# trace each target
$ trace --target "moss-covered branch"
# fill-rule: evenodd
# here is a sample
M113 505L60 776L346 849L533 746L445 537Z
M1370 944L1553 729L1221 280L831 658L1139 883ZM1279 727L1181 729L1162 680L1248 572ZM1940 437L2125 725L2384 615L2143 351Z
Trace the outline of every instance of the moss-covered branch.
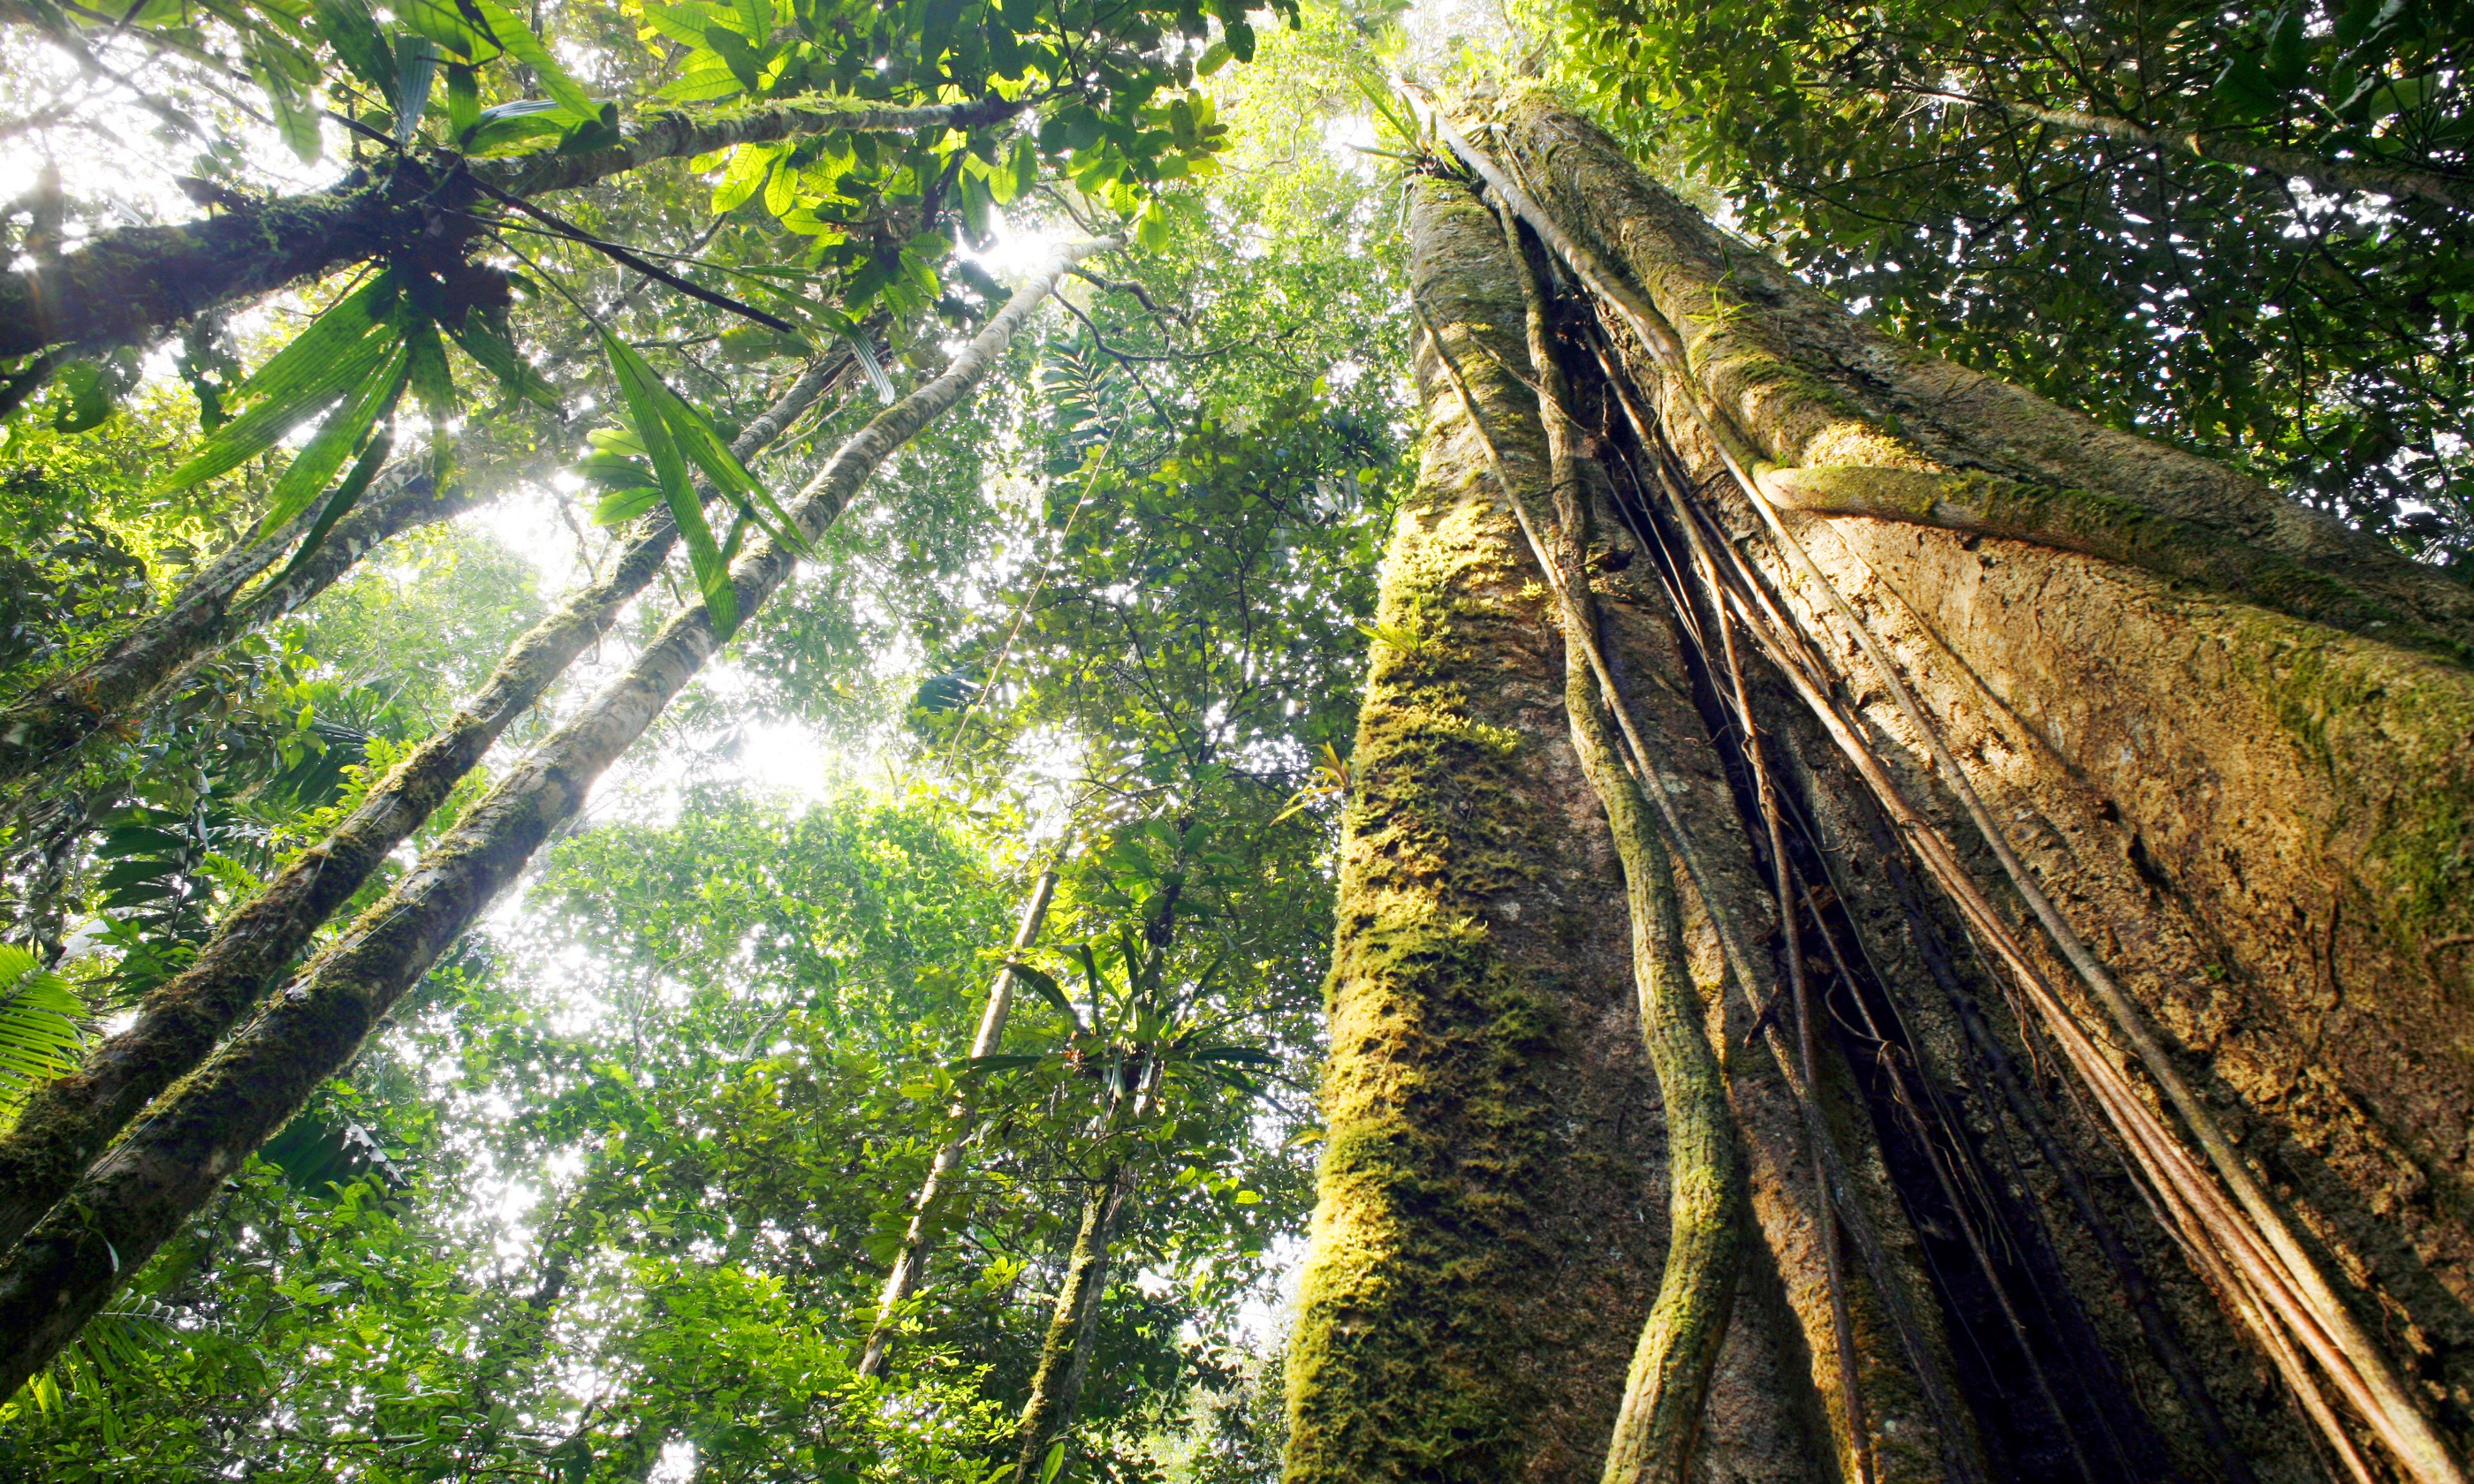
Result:
M2123 499L2091 491L2052 489L1978 473L1941 473L1901 468L1827 466L1788 468L1761 466L1755 472L1761 491L1782 508L1832 516L1865 516L2013 539L2100 557L2302 618L2464 662L2474 661L2474 645L2424 627L2414 617L2333 573Z
M661 113L640 121L611 149L527 164L415 157L382 162L320 192L278 198L181 226L133 227L97 234L76 252L0 277L0 360L66 343L87 349L149 343L191 316L242 301L403 249L435 227L469 235L475 180L524 197L589 185L661 159L687 157L741 143L761 143L837 132L969 128L1001 121L1028 106L994 98L972 102L910 107L806 101L749 109Z
M0 786L16 781L50 763L98 730L127 722L143 712L195 662L244 634L291 612L344 575L367 551L405 531L445 521L475 506L498 481L461 479L442 489L408 464L380 478L384 493L365 500L335 527L307 560L274 583L242 596L248 583L278 560L315 512L263 540L245 543L199 573L167 607L78 669L46 680L0 712Z
M2089 491L2292 562L2433 635L2474 648L2474 589L2221 464L2098 422L2019 389L1896 343L1750 246L1730 237L1638 170L1604 132L1541 90L1525 91L1496 109L1488 147L1457 146L1533 220L1557 235L1556 251L1644 343L1670 397L1746 468L1757 459L1804 470L1831 466L1987 475L2039 490ZM2283 586L2268 581L2258 591L2282 600Z

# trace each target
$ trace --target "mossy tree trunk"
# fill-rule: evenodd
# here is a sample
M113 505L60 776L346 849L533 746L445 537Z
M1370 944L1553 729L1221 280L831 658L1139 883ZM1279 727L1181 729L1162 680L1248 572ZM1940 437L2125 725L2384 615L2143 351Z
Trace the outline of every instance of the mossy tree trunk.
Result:
M95 731L134 722L203 658L249 633L287 616L343 576L370 550L402 532L449 520L479 503L482 486L460 480L441 490L427 474L400 467L385 487L359 505L295 568L243 597L247 586L276 562L314 517L309 513L263 539L244 541L196 574L163 611L147 619L91 661L64 674L49 677L0 711L0 785L10 784L58 761Z
M1734 640L1718 570L1792 633L1888 778L1941 835L2164 1126L2186 1130L2004 879L1948 776L1954 760L2062 917L2120 980L2444 1446L2462 1456L2474 1437L2474 1256L2466 1224L2474 1045L2457 1032L2473 998L2474 594L2222 468L2123 435L1885 340L1649 181L1591 125L1540 96L1490 103L1475 136L1556 222L1674 327L1688 375L1565 272L1554 343L1596 533L1581 556L1670 841L1684 841L1683 930L1724 1069L1752 1194L1744 1293L1718 1361L1692 1478L2314 1478L2340 1467L2214 1278L2185 1258L2036 1015L1785 674ZM1432 346L1420 345L1426 466L1386 562L1383 645L1372 659L1343 851L1322 1190L1292 1359L1290 1481L1596 1477L1626 1389L1621 1353L1662 1279L1666 1141L1623 987L1624 877L1568 737L1553 605ZM1511 470L1544 505L1551 461L1519 331L1518 267L1467 182L1429 179L1415 196L1416 286ZM1778 993L1786 946L1774 881L1794 879L1819 1043L1807 1087ZM1848 610L1789 562L1724 466L1723 448L1780 508ZM1866 659L1849 611L1887 649L1949 755L1939 759ZM2400 1456L2341 1402L2337 1431L2377 1475ZM1749 735L1776 790L1786 870L1774 856ZM1839 1362L1831 1267L1857 1373ZM1729 923L1750 961L1721 971Z
M1130 1158L1104 1173L1088 1190L1024 1408L1016 1424L1013 1484L1037 1484L1050 1448L1074 1421L1087 1375L1110 1265L1111 1245L1137 1181L1137 1168Z
M325 923L357 895L395 850L418 829L482 760L507 727L532 708L663 569L678 539L667 513L648 517L608 571L515 641L483 687L371 790L343 822L293 861L223 922L183 969L148 993L133 1022L94 1046L75 1072L37 1086L0 1142L0 1251L18 1239L62 1196L115 1136L152 1100L199 1065L304 952ZM733 443L734 453L746 460L772 442L836 381L844 363L813 365Z

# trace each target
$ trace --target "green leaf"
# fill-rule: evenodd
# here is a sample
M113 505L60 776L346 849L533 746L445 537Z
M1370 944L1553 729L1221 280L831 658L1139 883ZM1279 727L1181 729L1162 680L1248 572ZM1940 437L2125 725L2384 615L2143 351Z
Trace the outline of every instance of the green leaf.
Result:
M1138 220L1135 235L1138 245L1147 251L1157 251L1167 247L1171 236L1171 220L1159 202L1155 201L1148 204Z
M754 197L767 183L774 161L782 152L779 146L767 144L744 145L735 148L721 180L715 186L711 208L717 214L729 212Z
M258 403L222 426L198 453L164 478L157 490L166 493L225 473L274 446L293 428L339 399L395 347L393 326L377 327L373 316L394 299L392 274L382 272L358 291L337 303L234 392L234 401L255 397Z
M405 36L397 39L398 80L394 94L397 115L394 135L399 147L410 147L423 118L438 59L437 46L428 36Z
M504 333L479 314L468 313L460 325L448 324L448 331L466 353L493 374L510 394L555 412L562 405L555 388L524 360Z
M616 104L603 105L598 115L576 123L569 129L557 147L557 153L563 156L584 155L614 148L624 142L624 136L618 125Z
M593 516L594 524L602 527L620 525L635 519L664 502L665 496L659 489L651 487L638 487L617 491L604 496L595 506Z
M1065 1456L1065 1444L1060 1440L1051 1446L1042 1464L1039 1478L1039 1484L1053 1484L1061 1471Z
M279 584L289 579L318 548L334 526L360 499L393 449L392 434L382 430L368 443L305 536L276 582ZM399 396L403 387L399 381L396 391Z
M1061 988L1053 977L1026 963L1014 962L1008 966L1013 976L1056 1009L1077 1033L1081 1029L1081 1018Z
M318 31L346 68L368 88L382 98L392 97L397 76L395 55L362 0L312 0L312 8Z
M54 408L54 427L61 433L79 433L109 420L113 412L113 403L104 368L96 362L81 360L62 368L54 380L56 389L66 397Z
M347 400L314 435L277 482L258 530L261 537L276 531L301 513L321 492L384 413L392 408L408 381L410 351L400 342L378 371L365 377Z
M760 90L762 70L769 61L774 49L769 47L760 50L731 29L716 26L707 28L703 35L704 47L720 58L731 73L750 93Z
M462 0L486 24L495 41L516 60L531 69L541 88L556 102L564 114L582 121L599 116L600 107L529 29L496 0Z
M12 1113L35 1083L76 1070L83 1048L87 1006L63 977L43 968L32 950L13 945L0 945L0 1113Z
M434 420L450 417L456 406L456 395L445 348L435 323L425 318L415 318L404 331L409 384Z
M2232 58L2215 84L2213 91L2218 98L2244 118L2261 118L2274 113L2280 106L2280 97L2267 72L2255 58L2243 53Z
M469 19L454 0L396 0L390 7L399 20L449 54L468 61L485 61L495 57L499 49Z
M461 141L478 125L480 108L475 72L469 64L453 63L447 68L449 131L451 137Z
M1231 46L1225 41L1218 41L1207 47L1196 63L1195 70L1197 76L1207 77L1214 75L1225 65L1232 56Z
M2274 87L2280 91L2292 90L2303 81L2307 65L2307 57L2303 14L2298 6L2285 12L2271 32L2264 69Z
M636 434L643 443L678 531L690 553L691 567L705 606L718 634L726 638L738 626L737 603L726 562L704 516L700 500L690 482L686 460L673 438L664 404L677 399L639 354L604 330L601 339Z
M478 157L517 154L534 141L560 136L567 129L554 115L559 106L552 100L527 98L483 109L461 142L463 153Z

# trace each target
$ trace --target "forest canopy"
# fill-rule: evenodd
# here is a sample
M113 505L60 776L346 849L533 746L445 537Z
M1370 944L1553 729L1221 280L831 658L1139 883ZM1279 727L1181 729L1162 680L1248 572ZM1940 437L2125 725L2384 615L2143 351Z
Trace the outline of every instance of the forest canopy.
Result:
M1400 697L1466 657L1467 609L1401 593L1449 424L1488 449L1455 476L1497 489L1552 468L1564 524L1526 525L1502 653L1595 654L1583 594L1658 546L1648 525L1575 538L1581 455L1632 461L1587 497L1770 477L1805 461L1752 422L1739 450L1685 380L1649 415L1687 429L1661 454L1625 402L1623 357L1597 323L1531 302L1530 361L1460 341L1417 283L1439 279L1437 181L1467 188L1532 260L1535 295L1602 287L1589 249L1515 221L1518 99L1551 97L1600 128L1750 265L1707 293L1716 346L1734 318L1849 311L1862 331L2211 461L2327 520L2281 546L2178 507L2130 534L2005 514L2015 470L1967 488L1990 534L2048 542L2462 667L2474 608L2466 26L2438 0L2293 7L1569 0L1508 12L1401 0L0 0L0 1475L30 1480L1273 1480L1312 1400L1288 1371L1319 1172L1374 1157L1334 1143L1348 1094L1327 1009L1378 915L1344 895L1350 841L1374 838L1362 752L1402 706L1429 721L1494 682ZM1579 750L1553 806L1617 831L1608 880L1672 872L1631 798L1683 795L1583 678L1523 702ZM1628 577L1758 630L1697 525ZM1772 782L1751 750L1710 764L1701 786L1760 798L1771 832L1753 847L1790 901ZM1533 449L1487 418L1508 388L1537 411L1596 399ZM1506 723L1434 722L1472 780L1516 740ZM1734 706L1743 750L1758 740L1742 681L1693 671L1649 684ZM1958 436L1814 393L1954 467ZM1414 830L1364 847L1418 874ZM1689 1116L1675 1067L1657 1062L1663 1110ZM1431 805L1477 818L1492 782Z

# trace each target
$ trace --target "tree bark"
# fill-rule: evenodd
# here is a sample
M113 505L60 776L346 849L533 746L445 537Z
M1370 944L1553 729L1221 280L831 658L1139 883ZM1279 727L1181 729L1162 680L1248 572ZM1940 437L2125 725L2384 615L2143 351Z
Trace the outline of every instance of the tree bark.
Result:
M958 1168L977 1097L966 1090L948 1110L949 1137L939 1147L927 1176L912 1202L912 1215L896 1257L888 1272L858 1370L861 1376L882 1376L897 1313L924 1277L950 1184ZM1001 1044L1013 995L1014 976L1010 962L994 976L968 1056L975 1060L995 1054ZM1042 870L1023 909L1010 948L1017 957L1036 941L1058 877L1055 865Z
M2474 1053L2455 1031L2474 998L2474 675L2363 631L2348 634L2286 608L2201 593L2035 540L1978 539L1866 517L1815 522L1814 557L1887 642L1958 756L1984 759L1975 780L2084 940L2099 945L2207 1103L2231 1110L2247 1157L2292 1195L2323 1270L2349 1275L2345 1296L2372 1336L2410 1322L2417 1338L2394 1347L2461 1452L2474 1430L2463 1388L2474 1379L2474 1247L2461 1214L2474 1184L2464 1143L2474 1106ZM2422 571L2408 585L2361 538L2322 539L2277 498L2225 475L2209 502L2195 462L2083 425L2073 444L2058 437L2075 419L2007 388L1947 397L1925 417L1850 419L1852 367L1893 364L1876 337L1810 293L1780 296L1772 314L1707 270L1719 259L1753 268L1710 229L1669 230L1685 219L1634 171L1616 177L1576 121L1539 110L1512 127L1527 173L1693 337L1694 363L1711 370L1766 353L1804 373L1718 399L1755 445L1784 451L1834 415L1837 444L1887 450L1863 464L1978 468L2005 460L2050 488L2068 479L2137 508L2187 519L2416 606L2432 629L2450 634L2468 592ZM1816 633L1845 633L1817 593L1781 570L1775 582ZM1876 731L1920 768L1926 749L1875 692ZM1966 390L1963 378L1908 354L1905 383ZM1825 359L1808 352L1824 340L1853 352Z
M75 1073L36 1088L0 1143L0 1251L22 1236L145 1105L200 1064L401 843L423 825L516 719L531 708L662 568L677 539L667 515L655 515L600 581L582 590L515 642L482 689L373 789L343 823L233 911L182 970L147 994L134 1023L97 1045ZM839 375L844 363L830 362L812 368L733 444L743 459L769 443Z
M1105 1289L1112 1242L1120 1217L1135 1185L1136 1169L1130 1158L1110 1171L1084 1200L1080 1221L1022 1416L1017 1422L1012 1484L1037 1484L1048 1447L1071 1425L1079 1404L1096 1335L1101 1298Z
M1557 614L1431 342L1418 359L1428 421L1422 474L1386 559L1381 615L1395 641L1375 649L1354 762L1361 791L1346 816L1324 1109L1329 1134L1290 1370L1291 1484L1346 1480L1595 1480L1605 1472L1632 1351L1659 1293L1671 1233L1661 1190L1671 1155L1637 1006L1623 868L1574 748ZM1629 695L1625 726L1668 771L1658 782L1700 847L1700 868L1678 883L1686 960L1742 1143L1752 1214L1737 1299L1721 1343L1698 1446L1708 1476L1808 1481L1854 1447L1833 1432L1848 1384L1863 1387L1884 1479L1984 1477L1916 1248L1880 1161L1844 1117L1819 1141L1808 1136L1799 1088L1773 1056L1734 1052L1755 1031L1758 1004L1729 984L1708 888L1756 944L1773 916L1690 693L1678 637L1642 572L1609 576L1592 548L1591 587L1606 615L1605 654ZM1460 367L1514 487L1548 490L1552 467L1535 398L1506 368L1526 363L1524 307L1499 226L1456 185L1422 180L1413 201L1415 295ZM1864 1374L1843 1376L1812 1197L1817 1142L1867 1256L1846 1285ZM1756 963L1756 997L1776 978Z
M894 132L939 127L967 129L1010 118L1026 105L992 98L964 103L907 107L793 102L719 116L670 110L639 120L620 144L599 152L524 161L456 161L445 169L409 157L357 170L327 190L272 200L177 227L134 227L98 234L79 250L36 268L0 275L0 360L67 343L87 351L146 343L190 316L241 302L403 248L473 203L475 180L522 197L585 186L660 159L687 157L741 143L761 143L841 131Z
M8 1394L49 1359L243 1160L296 1113L323 1080L337 1073L399 1000L518 874L552 831L576 816L593 782L649 725L721 644L710 613L699 605L673 617L627 670L476 802L436 847L303 975L104 1157L0 1265L0 1394ZM978 385L1068 265L1117 243L1107 240L1069 243L995 314L940 375L887 409L851 438L801 494L790 512L798 531L811 541L830 525L882 462ZM740 613L752 616L794 568L794 552L767 539L741 557L732 571Z
M1534 93L1493 103L1482 132L1507 185L1536 200L1613 347L1575 412L1583 440L1625 467L1632 549L1590 554L1651 743L1644 751L1707 861L1690 874L1719 921L1760 922L1731 857L1767 841L1742 735L1775 739L1788 816L1764 878L1806 881L1836 1054L1794 1080L1831 1137L1884 1174L1899 1211L1870 1244L1831 1179L1865 1283L1848 1295L1863 1399L1900 1412L1935 1386L1933 1349L1898 1333L1899 1265L1972 1358L1947 1379L1960 1415L1928 1403L1953 1477L1976 1446L1990 1476L2319 1478L2327 1468L2452 1480L2474 1431L2474 1244L2466 1229L2474 1053L2456 1033L2474 995L2474 676L2463 662L2473 593L2205 461L2129 437L1887 341L1649 182L1588 122ZM1291 1479L1580 1475L1537 1442L1545 1400L1612 1399L1612 1378L1539 1347L1534 1320L1494 1326L1499 1363L1433 1342L1498 1313L1514 1280L1427 1256L1475 1227L1455 1200L1503 1159L1433 1158L1479 1089L1404 1030L1434 1015L1472 959L1531 987L1588 955L1507 965L1466 945L1516 942L1508 855L1584 852L1539 795L1523 814L1470 796L1491 768L1438 758L1439 721L1493 721L1516 750L1536 737L1477 711L1466 675L1524 662L1512 632L1474 625L1468 565L1438 560L1440 493L1469 468L1442 419L1386 572L1387 621L1424 604L1452 641L1375 655L1344 857L1326 1163L1293 1363ZM1501 1186L1544 1269L1604 1247L1595 1234L1560 1234L1547 1188ZM1797 1189L1746 1109L1755 1058L1727 1062L1758 1210ZM1711 654L1736 608L1767 638L1737 714ZM1629 585L1686 640L1661 686L1614 590ZM1897 1416L1871 1424L1881 1477L1935 1476ZM1568 1042L1544 1042L1495 1062L1497 1086L1582 1067ZM1422 185L1419 273L1438 282L1434 197L1462 187ZM1810 1321L1798 1363L1820 1384L1835 1344ZM1731 1418L1730 1365L1722 1359L1709 1419ZM1485 1403L1434 1427L1452 1386ZM1713 1435L1706 1467L1753 1473ZM2266 1295L2323 1283L2326 1307ZM1452 1441L1409 1463L1401 1438ZM1766 1214L1757 1253L1786 1251ZM2091 1041L2098 1024L2144 1050Z

